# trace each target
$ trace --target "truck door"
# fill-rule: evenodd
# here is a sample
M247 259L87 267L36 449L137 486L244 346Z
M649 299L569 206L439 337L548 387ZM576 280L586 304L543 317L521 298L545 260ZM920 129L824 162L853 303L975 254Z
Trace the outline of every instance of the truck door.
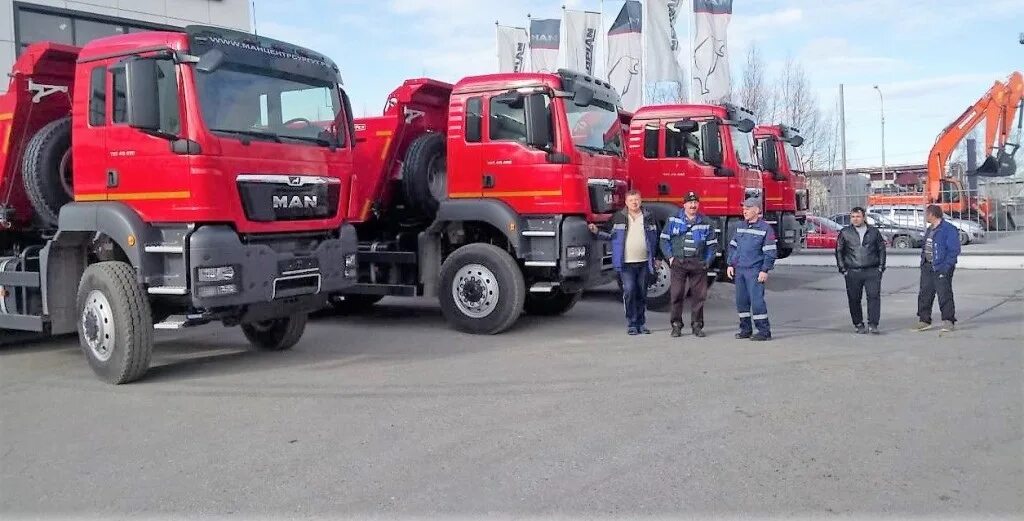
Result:
M542 213L556 211L562 205L562 168L570 165L549 163L548 152L527 146L526 109L527 98L518 103L509 103L507 97L493 96L488 100L487 135L486 146L482 147L482 172L481 183L483 196L503 200L521 213ZM551 99L547 96L535 98L544 102L548 113L549 134L554 136L554 127L551 115Z
M185 206L190 198L188 168L189 156L172 152L172 136L184 136L179 83L180 69L169 59L156 60L157 70L157 93L159 105L161 136L129 127L127 123L127 78L124 62L111 67L112 105L111 123L107 128L108 157L103 164L106 172L108 199L128 201L139 213L151 220L169 219L176 201Z
M484 141L484 102L481 96L467 98L462 106L464 111L463 132L461 136L456 132L451 132L447 149L447 190L450 198L480 198L483 191L483 181L482 172L486 170L482 164L483 150L487 145ZM452 116L454 117L459 104L457 101L452 103Z
M88 98L87 118L73 118L73 134L72 159L74 175L74 188L76 200L84 201L106 200L107 181L104 166L108 161L106 141L111 110L110 105L111 100L107 93L111 90L111 76L105 63L90 68L87 96L83 96L82 87L76 86L76 99Z
M714 179L714 167L704 162L701 128L703 123L694 132L685 132L677 129L675 122L664 120L660 122L664 141L663 157L660 161L661 165L661 183L668 186L668 192L662 195L664 187L659 190L659 198L677 203L690 191L694 191L700 196L702 209L706 210L717 207L723 207L726 199L713 194L706 179Z

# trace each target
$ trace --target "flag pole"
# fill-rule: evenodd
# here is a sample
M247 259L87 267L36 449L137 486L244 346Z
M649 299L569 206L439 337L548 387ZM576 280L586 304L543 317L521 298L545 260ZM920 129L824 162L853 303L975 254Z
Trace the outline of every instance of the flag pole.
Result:
M648 48L645 27L649 28L649 22L647 4L646 2L641 2L641 62L639 78L640 82L641 96L640 106L646 105L646 92L647 60Z
M686 83L687 103L695 103L692 96L693 74L693 69L695 66L695 59L693 47L694 38L692 33L695 25L695 0L690 0L690 6L689 13L687 13L687 27L688 51L687 68L685 72L687 76L685 79Z

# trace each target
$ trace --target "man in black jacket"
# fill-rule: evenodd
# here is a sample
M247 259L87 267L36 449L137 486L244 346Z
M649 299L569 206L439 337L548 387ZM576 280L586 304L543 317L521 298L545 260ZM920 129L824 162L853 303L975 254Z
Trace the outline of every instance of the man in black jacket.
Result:
M850 224L842 229L838 237L835 254L839 272L845 276L851 318L858 334L868 333L879 334L881 280L886 264L886 243L879 230L865 222L865 210L861 207L854 207L850 214ZM862 296L866 290L867 296L868 326L863 323Z

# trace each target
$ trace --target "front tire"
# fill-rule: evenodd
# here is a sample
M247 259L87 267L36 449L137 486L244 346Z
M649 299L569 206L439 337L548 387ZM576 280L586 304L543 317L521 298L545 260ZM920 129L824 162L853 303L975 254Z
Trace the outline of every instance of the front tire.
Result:
M442 313L447 321L460 331L475 334L498 334L512 326L523 311L526 299L525 281L516 261L508 252L490 244L474 243L459 248L446 259L441 266L439 298Z
M671 296L670 292L671 284L671 271L667 261L655 263L655 272L652 280L647 289L647 309L653 311L666 311L670 304Z
M573 308L582 297L582 291L570 293L566 293L559 290L555 290L549 293L530 293L526 295L524 309L527 314L541 316L556 316L564 314Z
M306 313L300 313L281 318L245 324L241 324L241 328L245 336L255 348L265 351L281 351L291 349L302 338L308 317Z
M968 245L970 242L970 237L966 232L960 231L959 232L959 241L962 247L963 246Z
M139 379L149 368L153 344L153 322L150 304L137 280L134 268L125 262L98 262L87 267L81 279L77 296L78 322L77 326L80 345L90 366L99 378L111 384L123 384Z

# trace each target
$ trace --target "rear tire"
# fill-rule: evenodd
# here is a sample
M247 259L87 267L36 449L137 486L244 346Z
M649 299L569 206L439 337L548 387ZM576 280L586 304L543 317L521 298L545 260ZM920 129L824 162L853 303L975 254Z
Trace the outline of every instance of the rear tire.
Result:
M302 338L308 317L306 313L299 313L282 318L246 324L242 324L241 328L245 336L255 348L265 351L281 351L291 349Z
M908 249L913 247L913 242L910 237L904 236L896 236L892 241L892 247L899 249Z
M446 259L441 266L439 298L442 313L447 321L460 331L475 334L498 334L512 326L523 311L526 299L526 291L523 275L515 259L506 251L490 244L474 243L459 248Z
M655 263L655 272L647 289L647 309L653 311L666 311L670 305L671 296L670 292L671 286L671 272L667 261Z
M793 254L794 249L790 247L785 247L779 246L777 249L777 259L783 259L787 258Z
M77 296L78 322L77 326L80 345L90 366L99 378L111 384L122 384L137 380L148 370L153 344L153 322L150 304L137 280L135 269L126 262L98 262L87 267L80 281Z
M345 294L337 294L331 296L329 300L331 306L335 311L345 314L350 314L368 311L372 306L382 300L383 296L379 295Z
M524 309L527 314L541 316L556 316L564 314L573 308L582 297L582 291L570 293L565 293L559 290L555 290L550 293L530 293L526 295Z
M427 133L414 140L407 151L402 168L402 181L406 200L422 215L431 219L436 215L440 202L447 197L447 160L444 135L436 133Z
M960 231L958 232L959 236L959 241L962 246L967 245L970 243L970 237L966 232Z
M71 119L66 117L51 122L41 128L28 142L25 149L22 167L23 182L26 192L39 221L46 226L56 226L60 208L73 199L71 153Z

